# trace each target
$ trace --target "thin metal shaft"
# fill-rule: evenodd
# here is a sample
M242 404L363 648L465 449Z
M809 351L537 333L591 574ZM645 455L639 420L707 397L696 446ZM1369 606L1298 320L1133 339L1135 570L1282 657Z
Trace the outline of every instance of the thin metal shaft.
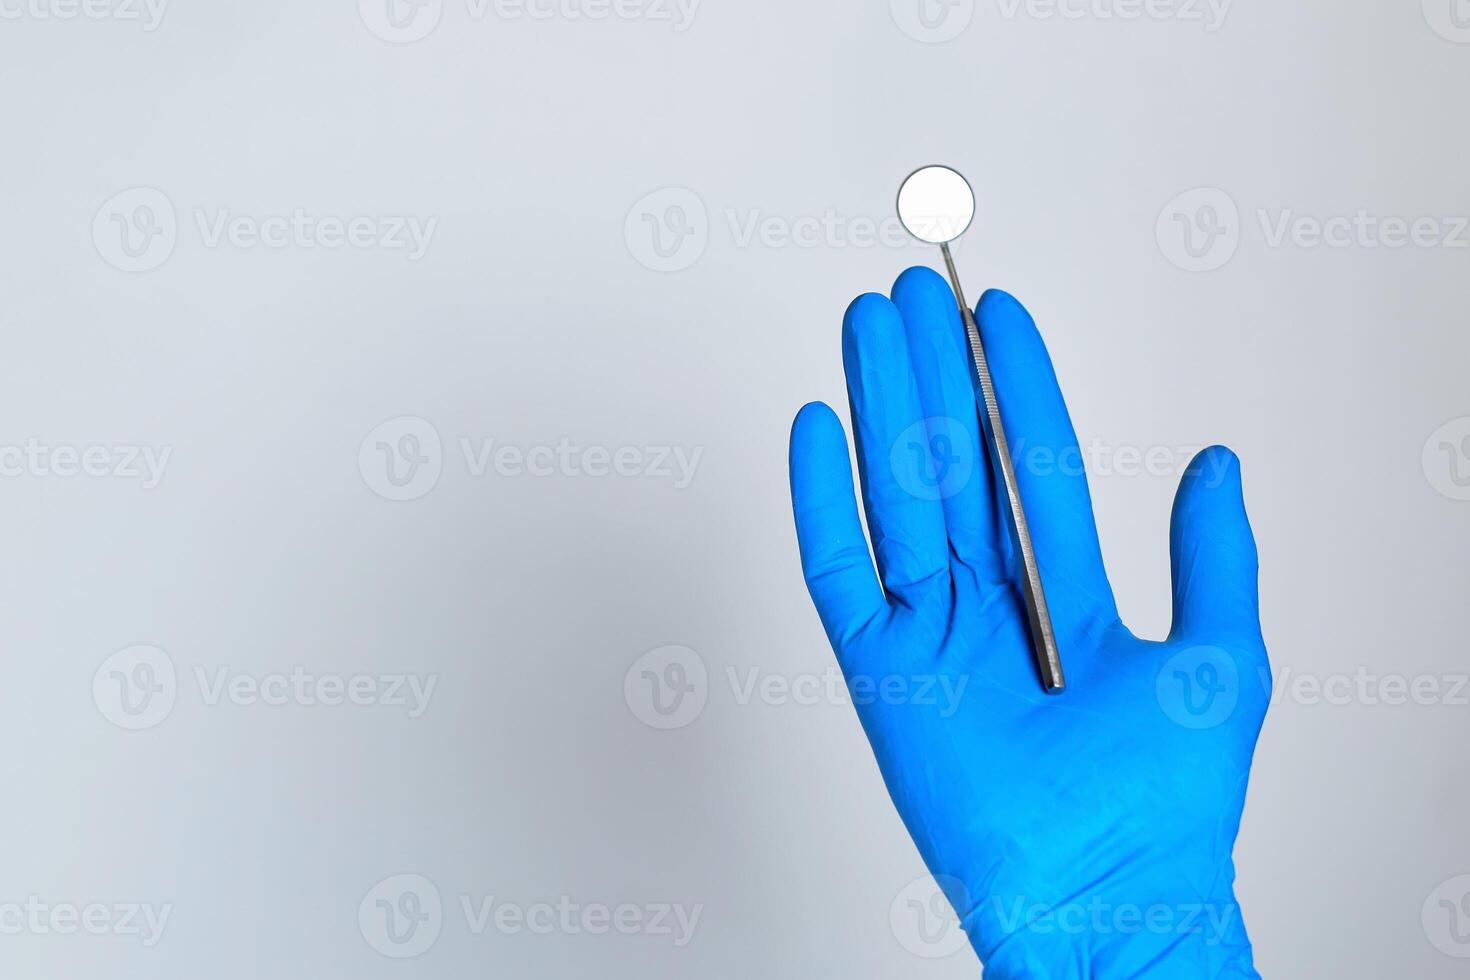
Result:
M965 327L980 395L980 419L989 444L990 455L1003 483L1011 519L1008 523L1013 543L1020 555L1024 580L1024 594L1034 652L1043 687L1050 694L1060 693L1065 687L1065 679L1041 578L1021 498L1015 469L1009 451L995 391L978 329L963 292L948 244L943 242L941 248L947 271Z

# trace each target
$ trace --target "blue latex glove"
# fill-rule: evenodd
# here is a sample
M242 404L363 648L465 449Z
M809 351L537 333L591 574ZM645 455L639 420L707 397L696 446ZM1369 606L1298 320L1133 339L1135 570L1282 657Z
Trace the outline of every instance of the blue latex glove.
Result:
M838 417L820 402L803 407L792 430L790 463L793 503L805 577L892 798L931 872L940 880L991 980L1258 977L1233 890L1233 853L1252 755L1270 695L1257 605L1257 553L1242 501L1238 460L1222 446L1206 449L1192 461L1175 498L1170 536L1175 616L1164 642L1137 639L1121 622L1104 568L1077 441L1043 341L1026 309L1003 291L987 291L975 311L994 378L1068 683L1062 695L1044 695L1036 672L1015 560L980 431L962 326L951 290L933 270L915 267L898 278L890 298L868 293L855 300L844 317L843 352L875 570L859 521L846 442ZM933 691L963 692L955 704Z

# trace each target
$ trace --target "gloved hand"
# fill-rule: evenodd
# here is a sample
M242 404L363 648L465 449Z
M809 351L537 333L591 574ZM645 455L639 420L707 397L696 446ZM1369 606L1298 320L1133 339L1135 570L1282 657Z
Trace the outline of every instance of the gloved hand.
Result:
M995 476L982 445L963 329L949 285L931 269L914 267L898 278L890 299L869 293L852 302L843 325L843 353L875 571L858 517L844 431L833 411L818 402L803 407L794 424L790 450L791 487L804 575L891 796L927 865L946 892L991 980L1258 977L1234 893L1232 857L1254 747L1270 696L1257 606L1257 553L1243 505L1238 460L1222 446L1206 449L1190 463L1171 515L1174 621L1165 642L1137 639L1121 622L1104 568L1077 441L1041 337L1024 307L1002 291L985 292L975 312L994 378L1068 683L1063 694L1044 695L1034 663L1016 561ZM933 691L960 692L954 704Z

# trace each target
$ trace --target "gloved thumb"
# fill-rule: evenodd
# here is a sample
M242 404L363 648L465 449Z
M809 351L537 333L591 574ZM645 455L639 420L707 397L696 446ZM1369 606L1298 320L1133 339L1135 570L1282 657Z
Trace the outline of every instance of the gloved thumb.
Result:
M1222 641L1229 638L1260 639L1257 550L1244 506L1239 459L1224 446L1210 446L1195 456L1181 480L1172 512L1170 540L1173 592L1173 622L1170 639Z

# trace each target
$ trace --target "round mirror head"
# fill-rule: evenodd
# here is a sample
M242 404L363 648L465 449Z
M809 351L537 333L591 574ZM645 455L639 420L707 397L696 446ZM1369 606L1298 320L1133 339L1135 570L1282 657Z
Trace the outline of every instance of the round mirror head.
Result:
M941 244L955 240L967 229L973 218L975 207L973 191L963 176L949 167L935 165L922 168L909 175L900 187L897 200L897 210L900 221L910 234L926 243Z

